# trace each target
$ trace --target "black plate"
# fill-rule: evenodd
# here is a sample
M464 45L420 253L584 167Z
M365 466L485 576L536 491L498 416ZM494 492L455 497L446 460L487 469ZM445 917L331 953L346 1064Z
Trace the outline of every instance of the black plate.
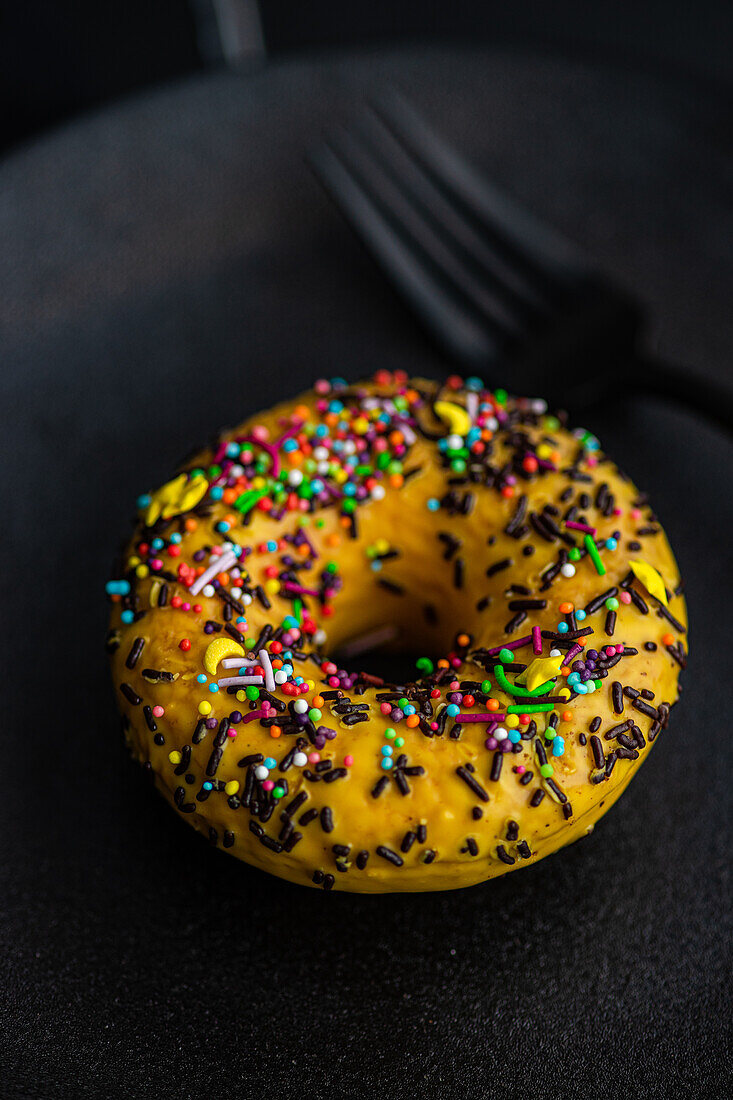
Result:
M140 492L164 479L177 458L213 430L329 374L358 375L383 366L434 372L443 366L307 173L302 152L364 93L391 79L489 173L577 240L654 308L660 345L671 357L723 377L731 344L729 220L721 179L725 163L725 102L711 91L634 74L528 58L435 52L280 65L241 81L231 75L203 79L106 111L19 154L0 169L4 446L2 565L4 635L3 926L2 1096L260 1096L511 1096L724 1095L728 978L725 972L727 813L731 768L729 719L730 443L684 411L622 397L589 424L654 501L679 556L691 608L692 651L683 701L639 776L592 837L530 869L471 890L437 895L364 897L308 891L260 874L207 845L176 819L125 756L102 649L106 569Z

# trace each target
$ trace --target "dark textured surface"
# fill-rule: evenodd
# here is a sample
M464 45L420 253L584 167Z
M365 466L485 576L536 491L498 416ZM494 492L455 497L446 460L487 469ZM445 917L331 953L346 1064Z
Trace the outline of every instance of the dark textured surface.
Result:
M652 402L621 401L588 424L652 497L686 576L693 650L682 702L639 777L590 838L528 870L461 893L367 898L310 891L271 879L206 846L163 805L125 755L102 651L106 568L138 492L162 480L192 442L324 373L357 374L381 366L439 370L438 361L307 174L301 152L363 92L395 79L430 117L487 170L575 238L653 306L658 344L672 357L724 378L733 334L729 213L725 201L725 103L692 87L675 88L638 75L485 54L430 53L284 65L242 82L232 77L206 79L116 109L48 139L0 168L2 399L6 465L1 577L4 612L2 986L0 1094L11 1097L368 1096L516 1097L723 1096L727 1091L729 897L726 882L731 757L723 605L730 597L730 443L700 421Z

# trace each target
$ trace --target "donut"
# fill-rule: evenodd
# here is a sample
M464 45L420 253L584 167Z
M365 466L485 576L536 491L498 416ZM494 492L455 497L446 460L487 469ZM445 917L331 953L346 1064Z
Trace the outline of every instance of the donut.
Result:
M112 611L107 643L127 746L177 813L217 847L274 875L316 888L369 892L440 890L468 886L532 864L589 832L621 794L667 723L686 661L686 611L679 571L662 527L647 501L585 428L572 430L540 400L514 397L475 378L435 381L382 370L361 383L320 379L311 391L223 432L160 487L137 498L137 523L105 586ZM378 650L382 673L369 672L369 650Z

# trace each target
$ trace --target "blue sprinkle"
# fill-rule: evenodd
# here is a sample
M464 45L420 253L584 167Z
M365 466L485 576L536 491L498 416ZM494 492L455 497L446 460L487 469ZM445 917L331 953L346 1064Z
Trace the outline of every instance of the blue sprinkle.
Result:
M176 531L175 533L171 534L170 538L170 542L174 544L180 544L182 541L182 535Z
M564 740L561 736L557 736L553 739L552 746L552 755L558 757L564 755L565 745Z
M197 676L197 682L202 684L207 682L207 678L205 674L201 673Z
M212 684L209 684L209 691L213 693L217 693L219 690L218 684L214 683L210 683Z
M450 717L454 717L459 714L459 709L458 705L454 704L449 704L446 709L447 709L447 713Z
M393 753L393 749L391 745L384 745L381 750L382 756L391 756Z
M567 633L569 630L569 625L565 622L560 622L557 627L557 631L560 633Z
M209 791L213 790L213 784L207 781L203 783L203 789Z
M277 762L274 758L270 757L266 757L264 761L264 766L270 770L275 767Z
M122 611L121 618L122 622L127 624L131 623L134 619L134 615L133 611L129 610Z
M151 502L152 498L150 494L143 494L138 497L136 503L138 508L144 508L148 506Z
M224 493L224 489L220 486L215 486L210 491L210 495L212 499L217 501L222 499Z
M608 538L605 544L607 549L611 551L615 551L618 545L617 540L613 538Z
M388 757L384 757L381 762L381 765L383 769L387 770L391 769L393 765L393 761Z
M586 613L584 609L580 609L575 611L575 616L577 621L581 622L586 619Z
M440 509L440 501L435 498L430 498L427 502L427 507L429 511L434 512Z

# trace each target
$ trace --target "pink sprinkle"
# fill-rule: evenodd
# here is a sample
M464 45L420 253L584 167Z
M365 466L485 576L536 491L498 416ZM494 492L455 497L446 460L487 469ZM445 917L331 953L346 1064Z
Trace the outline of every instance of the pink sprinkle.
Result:
M242 721L243 724L247 724L252 721L262 717L266 717L268 712L262 709L259 709L248 713L243 716Z
M534 654L538 656L542 654L542 644L541 631L539 626L535 626L532 628L533 650Z
M622 509L618 507L615 507L612 514L615 516L618 516L622 515Z
M642 514L641 510L637 508L633 508L631 511L631 516L634 520L638 520L641 518Z
M155 717L162 717L165 712L163 706L157 705L152 708L152 712Z
M589 456L587 459L587 465L592 468L596 466L598 462L597 458L593 456Z
M384 702L380 704L380 710L382 714L386 715L391 713L391 704Z
M236 730L232 729L231 728L228 732L227 736L232 740L236 738Z
M155 572L163 568L163 560L159 558L155 558L150 561L150 566Z
M526 769L524 765L517 765L515 769L516 774L517 774L521 775L525 773Z
M268 791L274 789L274 781L268 779L264 781L262 785L264 790Z
M506 642L499 646L489 649L486 651L488 655L493 656L498 655L502 648L506 648L512 650L520 648L532 642L532 635L528 635L514 641Z
M476 714L470 713L460 713L454 718L457 723L477 722L492 723L496 724L506 718L505 714L485 713L480 713Z
M431 722L429 727L433 730L437 730L438 728L438 723L436 722Z
M190 611L191 609L191 604L188 602L184 602L182 605L182 609L185 611Z
M320 753L316 752L311 752L313 753L308 754L308 759L310 763L315 764L319 762L321 758Z
M622 591L619 596L620 602L627 604L631 604L631 594L627 591Z
M596 528L590 526L576 521L568 521L565 522L565 526L571 529L582 531L594 536L596 533Z
M354 759L352 755L346 755L343 762L346 767L350 767L353 765Z

